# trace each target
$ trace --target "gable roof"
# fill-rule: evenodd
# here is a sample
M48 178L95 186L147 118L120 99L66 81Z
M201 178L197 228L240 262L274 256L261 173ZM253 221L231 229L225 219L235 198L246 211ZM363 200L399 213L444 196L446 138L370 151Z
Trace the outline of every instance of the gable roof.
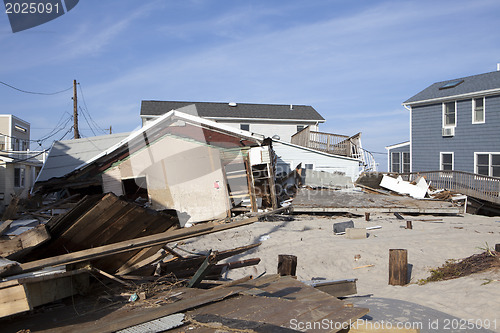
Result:
M500 71L496 71L487 73L438 82L435 83L425 89L407 100L402 104L406 105L421 104L441 101L443 100L457 98L469 98L478 95L484 95L500 93ZM449 88L442 88L448 84L452 87Z
M257 119L272 120L296 120L320 122L326 121L312 106L302 105L284 105L268 104L228 103L202 102L159 101L149 101L142 101L141 108L141 116L160 116L172 110L177 110L188 106L195 105L196 107L197 116L210 119L223 118Z
M72 171L77 167L91 160L92 158L116 144L125 138L128 137L129 133L119 133L115 134L107 135L54 142L51 148L47 158L36 181L41 182L57 177L61 177Z
M57 178L67 177L80 171L100 161L109 160L117 161L121 158L125 158L134 152L147 146L158 139L166 135L170 135L222 148L228 148L248 146L260 146L264 138L260 136L222 124L195 116L190 115L177 111L170 111L144 126L140 129L130 133L123 133L98 137L55 142L41 172L36 181L39 188L45 182L50 183L49 180L53 180L57 185Z

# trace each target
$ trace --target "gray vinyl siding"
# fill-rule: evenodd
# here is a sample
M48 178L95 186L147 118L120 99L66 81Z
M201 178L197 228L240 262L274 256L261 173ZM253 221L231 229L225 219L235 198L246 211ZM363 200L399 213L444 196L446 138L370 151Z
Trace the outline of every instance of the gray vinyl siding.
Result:
M500 152L500 96L490 96L485 98L485 124L472 124L472 99L457 100L455 136L451 137L442 137L442 103L415 107L412 108L411 117L412 130L411 134L412 154L412 172L440 170L440 152L454 152L454 170L474 172L474 152Z

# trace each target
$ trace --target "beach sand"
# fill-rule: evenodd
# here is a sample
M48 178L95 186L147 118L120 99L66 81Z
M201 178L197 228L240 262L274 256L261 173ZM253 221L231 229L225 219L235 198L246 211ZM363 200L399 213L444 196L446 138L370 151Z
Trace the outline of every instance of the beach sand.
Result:
M227 278L236 279L248 275L257 276L262 273L275 274L277 270L277 259L279 254L297 255L297 277L300 281L318 278L333 280L357 278L358 295L372 295L376 297L392 298L412 302L435 309L460 318L480 323L496 321L496 325L489 328L500 333L500 281L485 282L500 279L500 270L486 272L446 281L432 282L421 286L416 282L429 276L429 269L439 267L449 259L462 259L481 252L487 247L494 249L495 244L500 243L500 217L488 217L466 214L459 216L432 216L428 215L404 216L413 221L413 229L405 229L406 220L398 220L393 214L372 214L369 222L362 217L295 215L293 221L258 222L250 225L185 241L180 247L190 251L223 250L256 243L263 239L261 245L255 249L229 259L233 261L258 257L262 261L256 266L232 270L227 273ZM406 286L388 286L389 249L408 249L408 262L411 266L411 282ZM379 226L383 228L368 231L369 237L365 239L349 239L344 235L334 235L333 223L353 220L356 228ZM437 219L441 221L416 221L423 219ZM375 266L354 269L366 265Z

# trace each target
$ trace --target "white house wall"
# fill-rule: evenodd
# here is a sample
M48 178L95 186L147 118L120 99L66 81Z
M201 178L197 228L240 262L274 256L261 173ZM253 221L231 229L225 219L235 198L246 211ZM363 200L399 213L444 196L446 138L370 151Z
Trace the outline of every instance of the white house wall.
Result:
M255 122L247 121L243 120L235 122L220 121L216 119L212 119L219 123L233 127L239 129L241 124L246 124L250 125L249 131L253 133L264 135L266 137L272 137L278 135L282 141L291 142L291 136L297 133L297 126L300 125L306 127L307 125L311 125L311 131L317 131L317 125L309 123L297 121L293 122Z
M325 154L275 141L273 141L273 149L278 157L277 166L277 175L280 171L284 172L288 172L296 167L300 162L304 168L306 164L313 164L313 170L329 172L333 173L336 172L342 173L349 177L354 181L359 177L359 161L353 159L345 158L333 155Z
M207 146L167 136L152 144L147 148L133 154L130 158L105 172L103 178L104 190L111 189L116 189L116 182L126 179L141 177L146 177L148 195L154 209L174 209L188 215L180 214L181 226L190 221L191 223L214 219L225 218L229 209L229 203L220 160L220 154L217 149ZM111 180L115 178L115 185Z

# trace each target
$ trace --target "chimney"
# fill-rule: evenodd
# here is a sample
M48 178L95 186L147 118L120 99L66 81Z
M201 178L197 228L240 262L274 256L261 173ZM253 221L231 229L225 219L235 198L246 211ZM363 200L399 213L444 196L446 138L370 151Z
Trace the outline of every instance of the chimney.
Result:
M500 63L497 63L497 71L500 71Z
M293 108L293 104L290 104L290 109L292 112ZM499 63L499 65L500 65L500 64Z

